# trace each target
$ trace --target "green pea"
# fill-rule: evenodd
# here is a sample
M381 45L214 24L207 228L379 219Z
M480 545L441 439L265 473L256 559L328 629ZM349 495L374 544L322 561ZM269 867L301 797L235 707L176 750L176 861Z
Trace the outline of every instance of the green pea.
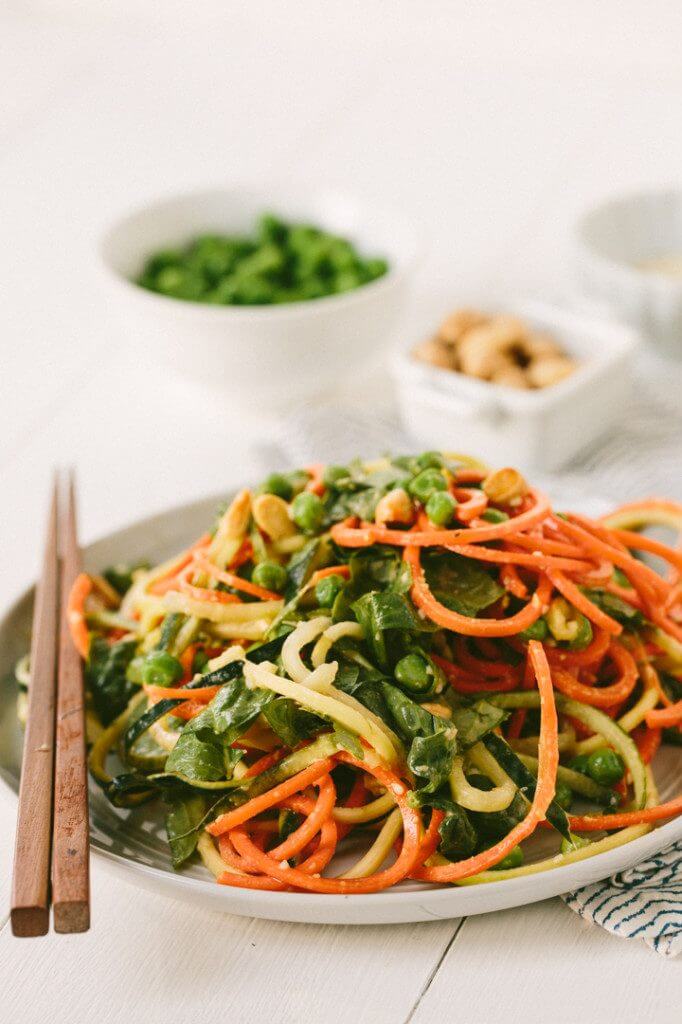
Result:
M339 294L356 289L364 282L355 270L343 270L336 274L334 280L334 291Z
M609 748L605 747L597 750L590 754L587 763L587 774L596 782L606 786L610 786L620 781L623 777L625 770L625 765L619 754Z
M347 479L350 475L349 470L345 467L337 465L329 465L325 467L323 474L323 482L328 487L332 487L343 479Z
M149 653L145 658L141 670L142 682L146 685L169 687L180 680L185 672L179 660L167 652L157 650Z
M516 868L522 865L524 860L524 855L521 847L517 845L512 849L510 853L493 867L497 870L504 870Z
M440 453L436 451L428 451L418 456L415 460L415 465L420 471L431 468L440 469L443 465L443 459Z
M560 780L556 780L554 801L566 811L570 810L573 799L573 792L570 787L564 782Z
M570 842L564 838L561 842L561 854L567 854L579 849L584 848L590 844L590 840L570 832Z
M315 596L320 607L325 608L331 608L334 604L337 597L343 589L345 585L345 580L339 574L332 574L321 579L317 584L315 590Z
M293 520L300 529L307 533L311 534L319 530L324 520L325 513L323 504L319 497L311 492L303 491L295 497L291 507Z
M430 663L422 654L412 653L403 657L396 665L394 671L395 677L400 684L411 692L416 693L426 693L432 688L434 681L434 672Z
M428 499L425 508L428 518L434 525L441 526L445 526L452 521L457 505L457 501L452 495L445 491L434 491Z
M569 762L569 768L584 775L589 775L588 766L588 762L589 758L587 754L579 754Z
M415 497L424 505L432 494L437 491L445 491L447 488L447 484L442 472L436 469L433 468L424 470L410 481L407 488L410 494Z
M370 280L374 280L386 274L388 267L387 262L383 259L371 259L366 261L364 265L366 274Z
M507 521L509 518L508 514L495 508L487 508L481 515L482 518L488 522L496 524Z
M548 627L544 618L540 617L537 621L519 633L519 638L526 640L537 640L542 641L548 636Z
M259 563L255 567L252 574L252 582L258 586L278 593L284 590L288 577L287 571L283 566L276 562L267 560Z
M284 474L274 473L269 475L259 488L260 493L276 495L286 501L290 501L293 495L293 488L291 483Z

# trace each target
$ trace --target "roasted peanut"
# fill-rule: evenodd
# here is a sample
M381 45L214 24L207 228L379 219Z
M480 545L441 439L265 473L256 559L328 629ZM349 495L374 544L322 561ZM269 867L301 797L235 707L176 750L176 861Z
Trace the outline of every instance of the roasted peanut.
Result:
M218 526L214 539L240 538L246 534L251 513L251 493L247 488L239 491L223 515Z
M519 471L511 467L506 467L494 471L487 476L482 485L483 490L491 501L497 504L512 504L519 501L528 491L528 486L524 478Z
M413 348L413 355L422 361L443 369L455 369L455 361L453 353L447 345L436 337L425 340Z
M524 329L521 322L512 317L500 317L494 318L484 325L473 329L466 334L459 346L460 365L464 373L484 379L490 379L492 374L500 370L507 361L508 354L524 335Z
M395 488L380 499L375 510L375 522L380 525L384 525L388 523L396 523L404 525L411 525L415 518L415 510L412 500L403 488Z
M525 339L520 343L520 347L529 360L533 360L543 358L549 356L559 356L563 354L560 347L550 336L543 334L529 332Z
M279 497L271 494L261 494L253 501L253 517L258 527L266 533L271 540L276 541L292 536L296 533L296 529L290 518L288 503Z
M473 328L483 325L487 322L488 317L476 310L464 308L454 312L443 321L438 332L438 338L450 345L454 345L461 340L464 335Z
M529 385L525 371L520 367L512 363L505 361L504 365L495 371L490 378L492 382L500 385L522 389L527 389Z
M531 385L537 388L543 388L556 384L570 375L575 368L572 360L563 356L548 356L543 358L532 361L526 371Z

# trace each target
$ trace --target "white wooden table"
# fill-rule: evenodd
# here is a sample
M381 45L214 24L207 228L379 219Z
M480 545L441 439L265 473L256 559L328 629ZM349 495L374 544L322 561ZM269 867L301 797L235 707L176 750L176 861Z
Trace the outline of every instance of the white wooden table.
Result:
M264 422L235 423L228 407L213 403L196 418L197 396L159 371L145 370L133 344L126 349L98 289L92 250L100 226L117 211L157 192L215 181L290 177L333 183L398 205L423 226L429 249L418 281L423 294L448 292L453 301L510 291L553 293L567 289L569 226L582 206L609 191L682 178L682 144L679 133L682 9L676 0L643 4L518 2L512 5L427 2L228 3L62 2L17 3L0 6L0 397L0 602L4 605L35 575L49 470L57 462L72 461L80 473L84 540L162 507L228 486L249 473L249 442ZM391 928L337 928L276 924L211 914L115 883L97 858L93 863L93 929L84 936L15 941L6 923L15 801L2 789L0 796L0 983L2 1018L14 1022L145 1021L185 1020L383 1022L464 1020L489 1023L679 1021L682 962L667 963L641 945L623 943L581 922L559 900L477 919Z

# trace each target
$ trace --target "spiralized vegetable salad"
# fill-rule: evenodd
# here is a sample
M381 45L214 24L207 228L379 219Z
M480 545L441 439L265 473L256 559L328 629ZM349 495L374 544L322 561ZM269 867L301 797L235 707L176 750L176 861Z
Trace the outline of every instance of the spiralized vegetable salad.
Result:
M464 456L430 453L274 474L253 491L241 490L209 531L169 561L152 568L118 566L77 579L67 611L74 642L85 661L92 777L118 808L162 800L173 863L177 867L198 854L220 884L256 889L347 894L376 892L411 878L437 884L486 882L544 870L624 844L682 811L682 796L661 805L649 765L662 741L680 745L682 716L682 553L643 532L653 525L682 530L682 507L659 499L626 506L598 521L558 511L512 467L493 471ZM524 864L524 844L539 828L555 834L556 854ZM361 849L357 862L340 874L337 852ZM31 672L24 662L17 674L26 683Z

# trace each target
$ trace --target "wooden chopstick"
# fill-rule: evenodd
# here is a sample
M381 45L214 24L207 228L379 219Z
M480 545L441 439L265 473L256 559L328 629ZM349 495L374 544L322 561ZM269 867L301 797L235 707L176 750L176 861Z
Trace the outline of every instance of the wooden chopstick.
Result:
M36 591L33 624L28 712L22 763L11 906L11 925L15 936L30 937L47 934L51 899L53 907L53 924L56 932L79 932L87 930L90 922L89 831L83 676L82 661L71 640L68 619L68 597L81 565L77 537L75 490L71 474L61 489L58 474L54 477L42 572Z
M53 788L56 647L58 604L57 596L58 578L57 533L58 499L58 479L54 477L42 571L36 592L31 649L31 679L28 702L28 713L23 752L10 917L13 934L18 936L32 937L46 934L49 926L50 870Z
M61 588L61 616L57 688L52 885L53 919L55 932L82 932L90 927L89 841L88 792L87 779L83 673L82 663L71 639L67 617L68 597L74 582L81 570L81 557L77 537L75 490L73 476L69 474L64 491L63 513L60 517L59 534L62 557Z

